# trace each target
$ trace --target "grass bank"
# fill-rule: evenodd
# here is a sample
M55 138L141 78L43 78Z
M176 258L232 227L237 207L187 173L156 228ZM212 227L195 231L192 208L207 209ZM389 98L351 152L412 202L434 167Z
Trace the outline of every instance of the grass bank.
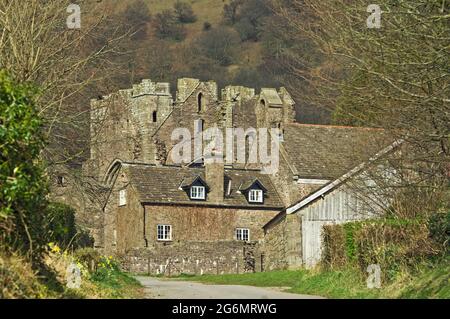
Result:
M98 263L93 263L93 269L89 269L72 254L61 252L54 248L46 254L44 264L32 266L29 260L17 253L0 251L0 299L125 299L144 298L143 288L140 283L128 274L121 271L115 262L108 258L100 256ZM67 272L70 265L75 263L81 270L80 277L80 289L71 289L67 287L68 276Z
M335 271L316 271L312 270L280 271L233 275L211 275L195 276L183 275L178 279L213 284L229 284L248 285L262 287L283 287L289 292L324 296L328 298L446 298L450 298L450 264L448 259L433 266L422 266L413 274L407 273L399 274L397 278L389 284L382 284L381 289L368 289L366 285L366 279L357 271L350 269Z

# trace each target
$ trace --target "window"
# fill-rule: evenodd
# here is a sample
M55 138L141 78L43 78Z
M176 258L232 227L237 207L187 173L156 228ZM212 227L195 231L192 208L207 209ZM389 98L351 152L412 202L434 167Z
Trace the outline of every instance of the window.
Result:
M263 191L258 189L251 189L249 192L248 196L249 198L249 202L256 203L262 203L263 201Z
M160 241L171 241L172 239L172 229L171 225L157 225L157 240Z
M126 190L124 189L119 191L119 206L125 206L126 204Z
M64 176L57 176L57 185L60 187L65 187L66 185L66 181Z
M192 186L190 190L190 195L191 199L199 199L204 200L205 198L205 187L203 186Z
M250 230L246 228L237 228L236 231L236 240L241 241L249 241L250 239Z
M204 94L200 93L198 95L198 112L201 112L203 108L203 95Z
M152 114L152 119L155 124L157 121L157 111L154 111Z

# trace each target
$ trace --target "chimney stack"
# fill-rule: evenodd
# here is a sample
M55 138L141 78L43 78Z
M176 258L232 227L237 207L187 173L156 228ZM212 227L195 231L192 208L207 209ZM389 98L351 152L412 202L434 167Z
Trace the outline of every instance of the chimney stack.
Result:
M216 153L210 158L205 157L204 163L205 167L205 174L206 182L209 186L208 201L215 204L219 204L223 203L224 197L224 165L223 160L221 154Z

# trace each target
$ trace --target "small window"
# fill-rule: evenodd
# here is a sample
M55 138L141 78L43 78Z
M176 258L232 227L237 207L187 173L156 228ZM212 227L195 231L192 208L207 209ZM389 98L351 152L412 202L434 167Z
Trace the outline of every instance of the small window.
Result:
M157 225L157 240L160 241L171 241L172 239L172 229L171 225Z
M126 204L126 190L124 189L119 191L119 206L125 206Z
M201 112L203 109L203 103L204 103L203 99L203 95L204 94L200 93L198 95L198 112Z
M156 123L157 121L157 111L154 111L152 114L152 119L153 123Z
M205 187L203 186L192 186L190 190L190 195L191 199L197 199L204 200L205 198Z
M57 185L60 187L65 187L66 185L66 180L64 176L57 176Z
M249 202L256 203L262 203L263 201L263 191L258 189L251 189L248 194Z
M236 240L241 241L250 241L250 230L246 228L237 228L236 231Z

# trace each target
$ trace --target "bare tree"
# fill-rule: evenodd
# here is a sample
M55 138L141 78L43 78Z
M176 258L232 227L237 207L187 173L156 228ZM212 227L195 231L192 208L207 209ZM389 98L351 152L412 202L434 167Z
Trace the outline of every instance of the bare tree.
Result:
M450 3L440 0L420 0L378 1L379 8L369 7L366 1L358 0L347 1L329 0L320 1L310 0L273 0L273 7L277 15L287 23L289 35L295 41L308 40L322 59L321 64L301 57L296 48L291 49L289 62L286 66L287 72L294 81L305 81L313 90L305 98L315 105L324 106L333 111L334 121L341 124L370 126L383 128L395 139L404 141L400 158L393 159L391 165L404 175L400 182L390 186L407 190L415 189L441 189L448 186L450 155L450 45ZM372 19L378 15L382 24L374 26Z
M111 57L124 53L120 48L120 43L130 35L120 25L116 25L111 13L113 6L97 1L79 1L81 29L70 29L67 22L73 12L68 7L70 2L62 0L47 1L31 0L26 2L17 0L0 0L0 68L4 69L19 82L32 84L39 88L38 102L39 112L46 124L46 135L49 143L45 153L46 159L50 162L68 162L85 150L79 147L89 145L79 132L89 132L88 104L85 96L94 93L88 88L97 87L107 78L111 78L117 68L112 63Z

